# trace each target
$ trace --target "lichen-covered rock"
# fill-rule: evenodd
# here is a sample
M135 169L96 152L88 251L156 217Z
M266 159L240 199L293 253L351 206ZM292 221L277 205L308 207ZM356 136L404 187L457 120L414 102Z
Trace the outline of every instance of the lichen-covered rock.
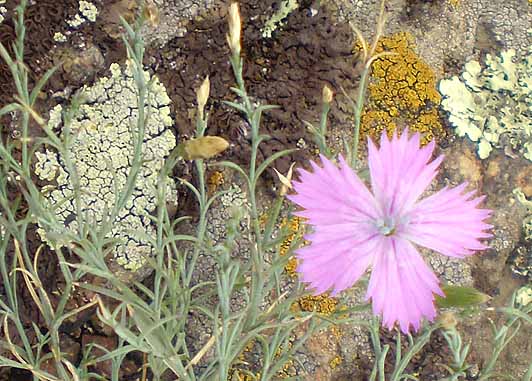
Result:
M285 19L291 12L299 7L298 0L285 0L282 1L278 10L272 14L272 15L265 24L262 30L262 36L266 38L272 37L272 33L282 24L283 19Z
M216 6L221 7L220 3L214 0L164 0L162 1L150 1L151 4L157 14L157 23L147 23L143 29L143 36L146 43L150 45L155 44L159 46L163 46L170 40L175 37L183 37L188 31L188 25L190 21L200 17L208 10ZM221 6L224 10L226 6Z
M516 61L516 52L511 49L494 56L488 53L485 58L485 64L481 65L478 61L473 60L466 63L464 70L460 77L456 76L441 81L439 85L440 91L444 97L442 101L442 108L448 112L450 122L459 136L467 136L472 141L477 143L477 151L480 158L484 159L488 157L493 148L503 148L509 156L514 156L517 152L532 162L532 51L520 60Z
M504 49L515 49L520 56L526 52L530 44L527 38L527 30L532 24L532 7L525 1L489 0L445 0L437 1L415 0L386 1L386 9L388 17L386 32L407 31L414 36L416 43L416 51L425 61L430 62L438 76L455 69L456 65L464 62L468 57L481 51L490 51L495 48ZM324 6L336 14L341 22L352 22L366 36L371 36L375 30L375 21L379 11L380 0L323 0L320 9Z
M98 71L104 69L105 59L101 49L95 43L86 42L81 49L66 44L55 51L54 58L54 63L61 68L63 79L72 84L82 84L94 77ZM66 35L59 33L57 42L66 42Z
M123 71L118 64L111 64L111 76L99 79L94 86L83 88L84 101L70 124L71 142L69 147L70 159L79 179L80 191L80 210L85 221L97 227L112 209L118 197L117 191L123 190L131 168L134 152L133 135L136 131L138 113L137 102L138 91L129 65ZM108 238L117 239L112 249L112 256L119 265L128 270L136 271L145 263L145 259L152 253L152 248L146 237L136 233L140 231L149 236L155 233L149 217L155 210L159 173L164 164L164 159L176 145L176 139L169 127L173 124L169 106L170 100L163 85L153 77L146 109L149 113L149 120L145 127L145 133L142 145L143 162L131 196L123 209L119 211ZM64 157L53 149L36 153L35 175L51 184L43 188L42 193L49 207L53 209L59 221L71 233L78 233L77 211L74 199L74 186ZM56 237L61 237L61 231L50 232L39 222L39 235L53 246L66 244L69 242L58 242ZM51 111L48 126L55 129L63 127L63 107L59 104ZM176 201L175 185L169 177L162 180L167 189L168 201ZM146 80L150 79L149 74L145 72Z
M495 152L489 164L479 159L473 149L465 140L457 139L451 145L442 151L446 158L441 166L436 189L445 186L455 186L463 182L468 182L471 190L478 190L478 193L487 195L484 206L494 211L489 223L495 226L492 230L493 237L487 242L489 249L461 261L447 260L443 263L430 262L435 266L435 272L447 283L463 285L474 285L482 291L491 295L498 286L507 268L506 263L520 241L522 221L525 213L525 207L514 200L511 194L512 190L521 179L520 171L526 170L528 162L521 158L511 161L500 152Z
M378 140L384 128L390 133L396 129L403 130L407 125L410 131L420 132L423 145L436 138L440 138L445 134L438 113L438 107L441 97L436 88L436 77L431 67L418 56L414 50L414 40L410 34L402 32L381 38L377 46L377 53L390 52L394 54L385 56L374 61L371 77L371 81L368 87L369 97L367 106L362 117L361 134L364 141L366 136L371 136L374 140Z

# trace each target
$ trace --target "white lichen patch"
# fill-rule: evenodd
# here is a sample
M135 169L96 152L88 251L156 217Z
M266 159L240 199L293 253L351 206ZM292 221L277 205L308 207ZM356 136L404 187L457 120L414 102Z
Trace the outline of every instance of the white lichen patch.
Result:
M80 0L79 5L79 13L91 22L95 22L98 14L98 10L96 6L93 4L89 2L82 0Z
M460 136L466 136L472 141L477 143L478 156L482 159L486 159L494 148L503 148L510 157L519 154L532 162L532 50L520 60L516 60L516 51L509 49L495 56L490 54L486 55L484 65L474 60L466 63L462 75L440 81L439 89L443 96L442 105L443 109L449 113L449 121L455 128L456 133Z
M4 21L6 13L7 13L7 8L3 6L0 6L0 23L2 23ZM5 3L6 0L0 0L0 5Z
M54 41L62 43L67 41L67 37L62 33L60 32L56 32L53 37Z
M85 20L86 19L82 18L79 14L75 14L72 19L68 20L67 19L67 23L70 27L74 28L77 28L83 24Z
M522 287L516 292L516 297L515 299L517 304L522 306L524 307L531 303L532 303L532 285L526 285Z
M271 38L273 33L282 23L285 18L292 12L299 7L298 0L282 0L279 8L267 21L264 26L262 30L262 36L266 38Z
M116 64L112 65L111 76L99 79L94 86L83 88L84 103L80 106L70 126L72 140L68 150L70 159L79 179L81 218L92 226L99 227L109 211L113 209L119 193L124 187L129 176L134 155L134 135L137 130L138 107L137 102L138 91L129 64L124 71ZM142 145L143 162L131 196L112 224L113 228L107 237L117 241L112 248L112 254L118 264L129 270L135 271L145 264L146 258L152 254L152 247L148 241L156 233L149 216L156 210L156 198L159 177L165 158L176 145L176 138L169 128L173 123L169 109L170 100L164 87L157 78L153 78L146 108L149 116ZM51 184L41 192L67 232L78 234L78 218L72 177L67 165L67 159L53 149L36 154L35 175ZM52 246L69 244L61 241L56 237L65 237L65 231L51 231L39 220L39 235ZM51 111L48 126L57 130L63 126L62 114L64 109L59 104ZM162 180L162 186L166 188L167 202L176 202L175 183L168 177ZM150 81L149 74L145 73L146 79Z
M84 0L79 0L79 12L75 15L71 19L66 21L69 26L73 28L77 28L87 21L91 22L95 22L98 14L98 9L94 4Z

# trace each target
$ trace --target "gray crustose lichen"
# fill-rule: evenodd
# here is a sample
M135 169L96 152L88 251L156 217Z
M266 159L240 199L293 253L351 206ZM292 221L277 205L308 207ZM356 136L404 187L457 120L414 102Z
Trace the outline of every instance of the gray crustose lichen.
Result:
M138 114L137 101L138 92L129 63L123 71L118 64L111 64L111 76L99 79L93 87L85 87L82 91L84 100L70 126L72 140L69 150L72 162L78 175L81 191L81 209L85 221L92 224L101 224L107 211L111 210L116 202L117 192L125 186L134 154L133 132L136 127ZM153 251L146 237L135 233L140 231L149 236L156 234L149 217L156 209L156 198L159 173L164 164L164 159L176 145L176 138L169 128L173 123L169 109L170 100L164 87L157 79L153 77L147 102L149 106L149 120L145 127L145 134L142 145L143 162L132 193L124 208L120 210L107 237L118 240L112 249L112 254L118 264L129 270L138 270ZM54 150L48 149L36 153L35 173L40 179L51 183L42 189L42 194L64 228L75 234L78 230L72 180L61 154ZM61 128L63 124L63 107L59 104L51 111L48 126L55 129ZM53 241L62 233L51 234L39 221L39 235L53 246L62 246L69 243ZM162 181L166 189L167 201L176 200L175 183L167 177ZM150 79L149 73L145 73L146 80Z

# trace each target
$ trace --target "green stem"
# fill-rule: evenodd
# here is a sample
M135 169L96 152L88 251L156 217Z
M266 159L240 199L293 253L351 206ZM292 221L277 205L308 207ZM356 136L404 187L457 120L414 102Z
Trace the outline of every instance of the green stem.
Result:
M252 275L250 304L248 310L251 311L248 322L251 327L255 324L261 296L264 285L263 272L262 246L261 235L256 197L256 181L255 177L257 152L259 143L258 138L258 126L252 125L252 149L249 172L249 185L248 183L249 192L251 220L252 221L255 238L252 242L251 247L251 255L255 276Z
M355 167L358 155L359 140L360 132L361 117L363 111L367 80L370 72L370 65L366 65L364 70L361 76L359 85L358 89L358 93L355 105L354 114L355 121L354 122L354 133L351 156L349 164L353 168Z
M249 118L249 113L253 108L246 91L242 73L243 69L243 63L241 57L238 55L233 55L230 60L235 77L237 84L238 88L242 93L242 98L244 106L247 112ZM247 120L250 122L252 120Z
M271 208L271 212L268 218L263 234L262 247L267 247L271 243L272 239L272 234L283 204L284 196L278 196L275 201Z
M317 136L319 151L329 158L331 157L331 153L328 146L326 141L327 127L327 120L328 114L330 110L330 104L326 102L322 102L322 111L320 117L320 125L319 136Z
M200 218L197 230L197 241L190 263L184 286L185 291L189 288L197 261L201 252L201 243L204 242L207 225L207 208L206 210L207 199L205 189L205 170L202 158L195 161L198 177L200 198L198 201L200 208Z
M246 117L251 126L251 153L249 169L249 175L248 190L249 194L251 219L255 238L250 250L255 276L252 276L250 293L251 293L248 309L251 312L247 321L247 328L255 324L264 285L264 279L263 275L264 267L262 256L262 246L260 226L258 218L258 211L256 197L256 177L257 157L258 147L260 143L259 127L257 121L254 117L256 110L252 104L246 91L244 81L242 74L243 64L240 55L233 55L230 60L243 104L246 111Z

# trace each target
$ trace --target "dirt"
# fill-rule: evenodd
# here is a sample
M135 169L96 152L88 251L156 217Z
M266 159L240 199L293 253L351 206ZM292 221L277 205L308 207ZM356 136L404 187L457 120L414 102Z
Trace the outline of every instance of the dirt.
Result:
M30 78L33 83L48 69L52 66L52 58L49 54L54 45L53 35L56 28L65 23L65 20L76 12L77 0L69 0L60 2L48 1L40 1L28 6L25 15L26 35L27 41L31 41L34 43L26 44L24 57L25 62L29 69ZM9 52L12 52L10 46L15 37L15 28L12 19L17 1L8 1L5 5L8 10L4 20L0 25L0 42L7 47ZM0 60L0 93L1 97L0 106L10 102L15 91L14 85L7 65L4 60Z

